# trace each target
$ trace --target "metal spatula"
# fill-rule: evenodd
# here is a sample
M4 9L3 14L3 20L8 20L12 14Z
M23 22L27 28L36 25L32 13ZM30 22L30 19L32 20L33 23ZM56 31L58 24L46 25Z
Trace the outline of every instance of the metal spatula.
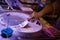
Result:
M24 27L28 24L28 20L26 20L20 24L19 25L20 27Z

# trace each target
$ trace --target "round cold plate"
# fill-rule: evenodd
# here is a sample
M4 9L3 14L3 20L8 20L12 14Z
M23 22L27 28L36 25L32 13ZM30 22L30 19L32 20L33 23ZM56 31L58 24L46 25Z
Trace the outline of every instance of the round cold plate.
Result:
M42 25L39 21L38 23L37 20L33 22L32 21L28 21L28 25L27 23L26 27L24 27L24 28L19 26L19 24L20 24L29 18L30 18L30 16L24 13L16 12L5 12L1 14L0 17L0 28L1 26L0 31L4 28L9 27L13 30L13 35L12 36L13 38L10 39L13 40L14 37L15 40L15 36L17 39L17 36L29 37L33 36L31 37L39 36L40 32L41 28L42 30ZM1 36L0 38L1 40ZM40 23L40 24L39 25L39 23ZM1 33L0 32L0 34L1 34Z

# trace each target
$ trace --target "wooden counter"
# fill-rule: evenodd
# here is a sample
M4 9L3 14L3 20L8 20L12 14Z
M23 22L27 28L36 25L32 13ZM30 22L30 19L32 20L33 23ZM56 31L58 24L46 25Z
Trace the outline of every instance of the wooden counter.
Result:
M48 27L48 28L52 26L46 21L46 20L41 17L42 18L39 18L41 23L42 23L44 27Z

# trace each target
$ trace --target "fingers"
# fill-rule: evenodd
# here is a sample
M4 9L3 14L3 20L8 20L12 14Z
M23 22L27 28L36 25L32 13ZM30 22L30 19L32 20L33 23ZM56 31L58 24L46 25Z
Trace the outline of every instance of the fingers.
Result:
M35 12L34 11L31 15L31 18L28 18L28 21L35 19L39 19L39 14Z
M37 19L39 19L39 14L37 12L35 15L34 13L34 17Z
M28 21L33 20L35 18L33 17L29 18L28 17Z

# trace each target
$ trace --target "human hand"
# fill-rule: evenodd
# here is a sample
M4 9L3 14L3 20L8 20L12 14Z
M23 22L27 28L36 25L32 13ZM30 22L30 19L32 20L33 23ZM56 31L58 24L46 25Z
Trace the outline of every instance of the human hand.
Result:
M28 20L40 19L39 18L41 17L40 14L41 13L33 12L30 16L32 17L28 18Z
M34 19L39 19L40 18L40 14L36 12L33 12L31 16L32 17L36 18Z

